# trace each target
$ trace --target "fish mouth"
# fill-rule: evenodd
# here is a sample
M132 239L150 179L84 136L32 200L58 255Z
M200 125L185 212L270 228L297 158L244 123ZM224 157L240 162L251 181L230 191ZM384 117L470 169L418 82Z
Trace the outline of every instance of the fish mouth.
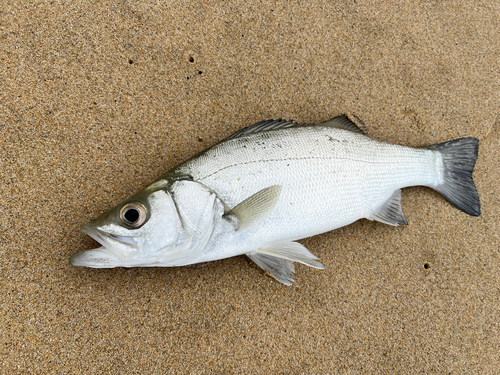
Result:
M82 226L81 230L88 235L101 244L102 246L94 249L82 251L74 254L70 257L70 264L74 266L78 266L94 268L112 268L122 266L125 259L124 255L129 255L137 249L137 243L133 237L120 236L108 233L88 224ZM124 246L129 251L123 251ZM120 249L117 248L119 245Z
M137 248L137 244L133 236L121 236L112 234L99 229L99 228L87 225L83 225L81 228L82 231L91 237L98 242L104 247L108 249L112 250L114 246L117 242L123 244L125 244L135 249Z

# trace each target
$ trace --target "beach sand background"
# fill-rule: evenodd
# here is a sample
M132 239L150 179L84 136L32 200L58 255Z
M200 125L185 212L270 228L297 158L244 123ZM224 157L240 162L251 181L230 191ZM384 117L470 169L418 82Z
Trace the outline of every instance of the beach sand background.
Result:
M360 0L295 2L265 1L2 1L0 7L0 368L1 374L178 373L214 374L411 373L498 373L500 366L500 243L499 239L500 91L500 8L497 1L368 1ZM302 241L325 265L323 272L298 265L293 288L278 284L244 256L181 268L97 270L69 266L70 254L97 246L93 240L81 232L78 227L129 196L172 167L236 131L261 120L278 118L315 123L346 113L361 119L374 139L418 147L470 135L480 139L479 157L474 174L482 204L482 216L472 218L447 203L438 193L424 187L403 190L403 208L410 225L396 228L363 220L341 229Z

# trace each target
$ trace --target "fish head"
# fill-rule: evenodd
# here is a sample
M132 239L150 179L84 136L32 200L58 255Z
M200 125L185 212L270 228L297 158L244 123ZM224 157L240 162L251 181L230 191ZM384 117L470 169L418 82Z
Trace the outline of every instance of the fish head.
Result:
M212 234L217 216L222 217L224 207L215 194L203 185L192 181L172 181L161 180L153 184L81 227L81 230L101 244L99 248L78 252L70 258L71 265L101 268L155 266L172 266L190 264L206 246Z

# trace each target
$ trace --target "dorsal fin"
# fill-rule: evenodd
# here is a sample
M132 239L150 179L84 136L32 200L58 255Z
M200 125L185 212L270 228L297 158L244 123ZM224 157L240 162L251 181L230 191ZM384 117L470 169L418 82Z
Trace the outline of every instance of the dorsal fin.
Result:
M252 134L282 129L313 126L326 126L346 130L358 133L365 134L365 132L361 129L345 115L341 115L332 119L315 125L307 124L299 124L295 122L280 119L278 120L265 120L244 128L231 135L222 141L222 142Z
M364 134L364 131L361 129L345 115L341 115L330 120L317 124L317 126L325 126L337 128L354 132Z
M224 140L225 141L232 139L242 137L251 134L263 132L272 130L283 129L293 127L303 126L307 126L309 124L299 124L295 122L280 119L278 120L265 120L244 128L231 135Z

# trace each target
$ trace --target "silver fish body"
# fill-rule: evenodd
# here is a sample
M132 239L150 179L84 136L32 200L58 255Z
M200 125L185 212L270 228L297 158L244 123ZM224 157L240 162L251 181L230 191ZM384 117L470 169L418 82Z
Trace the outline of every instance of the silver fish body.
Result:
M400 206L401 188L419 185L430 187L440 192L457 207L474 216L479 215L479 199L471 175L477 155L478 141L474 138L467 138L422 148L414 148L375 141L367 136L345 117L341 116L321 124L308 126L282 121L267 121L241 131L176 167L138 194L86 226L84 230L104 245L99 256L88 258L88 252L75 253L71 264L95 267L136 266L177 266L209 261L245 254L285 285L292 283L293 262L299 262L315 268L323 268L315 256L300 244L294 241L336 229L363 218L380 221L392 225L407 224ZM162 223L156 232L152 226L148 232L138 235L137 229L126 227L118 212L135 201L142 202L150 219ZM123 252L107 239L107 234L114 236L113 241L127 241L136 247ZM162 197L152 206L148 201L153 193ZM139 244L157 242L146 251ZM167 225L169 234L168 239L161 239ZM105 253L113 255L106 259Z

